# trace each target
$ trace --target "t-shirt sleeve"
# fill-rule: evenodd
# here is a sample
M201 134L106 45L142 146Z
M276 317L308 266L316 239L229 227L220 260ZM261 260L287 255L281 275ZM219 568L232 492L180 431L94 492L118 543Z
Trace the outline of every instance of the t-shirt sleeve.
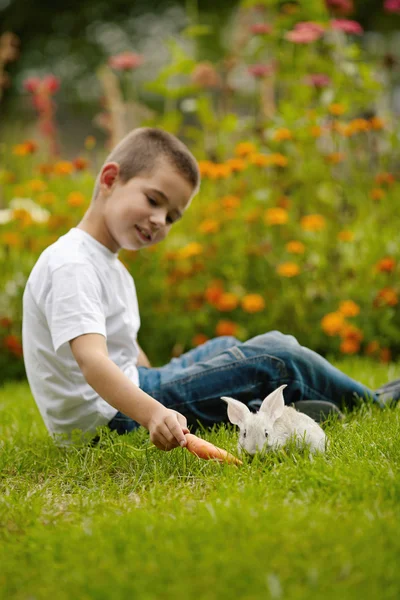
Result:
M106 323L105 310L101 283L93 266L86 264L69 264L58 268L53 272L50 290L45 303L45 312L55 352L65 343L83 334L94 333L100 334L106 337Z

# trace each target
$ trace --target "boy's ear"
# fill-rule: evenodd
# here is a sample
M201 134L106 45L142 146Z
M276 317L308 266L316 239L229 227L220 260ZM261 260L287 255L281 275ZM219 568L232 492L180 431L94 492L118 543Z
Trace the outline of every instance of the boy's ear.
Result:
M100 175L100 184L108 189L112 187L116 181L119 175L120 168L117 162L111 162L105 164L102 169Z

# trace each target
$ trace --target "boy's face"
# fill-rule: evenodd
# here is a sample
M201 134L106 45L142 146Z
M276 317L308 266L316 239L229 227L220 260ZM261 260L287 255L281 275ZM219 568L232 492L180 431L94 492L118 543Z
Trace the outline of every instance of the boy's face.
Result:
M103 177L107 164L103 169L102 176L102 190L106 197L103 213L103 221L108 239L106 245L115 252L122 248L129 250L138 250L142 248L151 246L163 240L169 232L173 224L182 217L191 200L193 193L193 187L165 161L160 160L151 173L147 174L140 174L124 184L120 182L118 175L114 178L114 182L108 187L107 177ZM118 173L118 165L110 163L116 167Z

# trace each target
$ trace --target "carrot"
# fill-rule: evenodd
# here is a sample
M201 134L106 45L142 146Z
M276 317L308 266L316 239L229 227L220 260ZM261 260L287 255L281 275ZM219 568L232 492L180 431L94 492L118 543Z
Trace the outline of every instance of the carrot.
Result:
M217 447L214 445L192 434L189 433L185 435L187 442L186 448L193 454L199 458L206 460L215 459L221 462L227 462L231 464L241 465L244 463L225 450Z

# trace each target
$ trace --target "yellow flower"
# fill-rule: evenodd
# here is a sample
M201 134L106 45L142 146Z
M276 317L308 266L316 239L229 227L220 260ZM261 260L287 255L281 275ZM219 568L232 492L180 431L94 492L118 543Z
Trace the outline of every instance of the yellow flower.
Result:
M22 227L27 227L33 223L33 220L31 214L26 210L22 208L17 208L13 210L12 214L13 218L21 223Z
M220 227L220 226L219 222L213 219L207 219L200 223L199 228L198 228L201 233L215 233L219 231Z
M69 206L74 207L78 207L83 205L86 201L85 195L78 191L76 191L70 193L67 198L67 202Z
M235 154L240 157L246 156L248 155L256 152L256 148L254 144L250 142L243 142L236 145L235 150Z
M287 211L282 208L277 207L271 208L266 210L264 218L264 222L268 225L275 225L284 224L288 222L289 216Z
M354 238L354 234L352 231L348 230L343 230L339 232L337 236L340 241L349 242L353 240Z
M191 243L179 250L179 257L182 258L190 258L192 257L201 255L203 252L203 246L197 242L193 242Z
M339 116L343 114L346 110L346 108L343 104L339 103L331 103L333 104L329 105L328 109L331 114L335 116Z
M54 164L53 171L54 173L60 175L68 175L74 172L74 166L71 162L67 161L60 161Z
M262 296L258 294L248 294L243 297L241 303L242 309L246 312L253 313L262 311L265 307L265 302Z
M57 200L57 196L52 192L47 192L40 194L38 197L38 202L42 205L46 206L47 205L52 205Z
M360 308L356 303L351 300L346 300L348 301L342 301L339 306L339 311L343 316L348 317L352 317L358 315L360 312Z
M310 214L302 217L300 221L300 225L304 230L309 231L319 231L325 228L326 224L325 218L321 215L317 214Z
M345 324L345 320L343 314L339 312L332 312L327 314L322 318L321 322L321 326L323 330L327 335L331 336L340 335L341 332Z
M279 265L276 270L278 274L284 277L288 277L288 278L296 276L300 273L300 269L298 265L294 263L290 262L286 262Z
M288 128L278 128L273 134L273 139L276 141L281 141L293 139L293 136L291 132Z
M286 245L286 249L289 253L296 254L303 254L305 251L305 247L303 243L299 241L294 240L289 242Z

